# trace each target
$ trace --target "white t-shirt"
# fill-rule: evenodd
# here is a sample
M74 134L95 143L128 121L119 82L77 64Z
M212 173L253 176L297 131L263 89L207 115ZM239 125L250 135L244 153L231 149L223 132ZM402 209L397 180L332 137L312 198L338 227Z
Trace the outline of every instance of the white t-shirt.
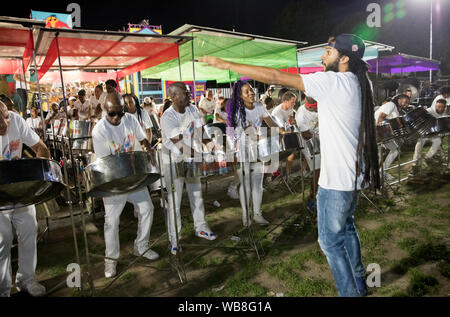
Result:
M0 137L0 160L9 160L14 159L21 158L22 154L22 149L23 143L30 147L36 145L39 141L39 137L27 124L24 119L17 114L9 110L9 114L11 122L6 135Z
M282 104L280 104L273 109L271 113L272 115L275 119L279 126L284 127L289 120L290 116L293 116L294 113L292 108L285 110L282 109Z
M214 121L213 121L214 123L218 122L220 122L216 120L216 115L219 115L220 118L224 120L227 120L227 112L222 110L221 109L221 108L216 107L214 113Z
M360 120L361 120L361 95L360 86L356 75L350 72L329 72L319 72L307 75L302 75L305 88L305 94L315 99L319 105L318 110L318 116L321 127L320 133L321 169L319 184L322 188L327 189L343 191L354 191L356 171L355 165L356 159L356 150L358 141ZM364 176L361 174L357 183L357 188L359 189Z
M135 113L131 114L137 119L144 131L147 129L151 129L153 126L149 115L148 112L142 109L141 112L141 121L139 121L137 110Z
M253 163L258 158L257 155L270 154L262 152L265 150L264 145L268 142L267 138L262 139L257 143L249 138L243 139L247 136L243 130L250 126L254 127L258 136L267 135L270 131L264 131L261 129L264 119L270 116L267 110L263 104L259 102L254 102L254 108L252 109L245 108L246 118L245 124L242 122L240 117L238 117L235 133L236 138L235 145L237 152L237 157L239 160L243 159L243 155ZM248 142L247 144L244 142ZM248 148L248 152L246 151Z
M140 144L134 141L141 141L145 139L146 135L137 120L129 113L125 113L121 120L121 123L117 126L110 124L106 118L102 118L95 126L92 132L93 147L97 158L99 158L114 154L125 152L138 151L142 150ZM137 143L140 146L136 146Z
M213 113L216 106L216 102L213 98L210 100L209 101L206 97L202 99L199 104L199 108L201 108L207 112L207 114L211 114Z
M297 126L298 126L300 132L304 132L309 131L311 132L318 133L318 113L313 111L309 111L303 104L297 111L295 117Z
M378 108L375 112L375 123L377 122L380 115L382 113L387 114L386 119L393 119L398 117L399 116L399 112L395 103L391 102L388 102Z
M42 129L42 121L40 117L37 117L35 118L30 117L26 119L26 123L27 123L29 127L35 130L38 129Z
M84 103L80 103L82 102L80 100L76 100L74 104L74 109L77 109L80 120L84 120L89 119L90 112L89 114L89 112L90 100L86 99Z
M191 105L185 108L185 113L178 113L172 106L165 111L161 118L161 129L162 135L163 153L167 155L169 150L172 152L172 158L178 161L182 156L180 149L182 148L182 142L186 144L186 146L190 147L195 128L201 128L203 125L202 117L197 108ZM175 145L170 139L177 137L179 134L183 135L183 140ZM195 151L202 152L201 144L194 142Z

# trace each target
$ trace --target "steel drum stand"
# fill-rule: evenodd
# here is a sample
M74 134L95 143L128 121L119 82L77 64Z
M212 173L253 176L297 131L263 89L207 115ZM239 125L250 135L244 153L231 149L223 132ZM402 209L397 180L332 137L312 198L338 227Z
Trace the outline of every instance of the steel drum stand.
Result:
M170 263L177 273L181 283L187 282L187 278L183 261L181 254L181 247L179 243L178 227L177 220L176 208L175 193L174 194L175 188L172 166L172 159L171 152L169 149L169 169L171 184L170 189L171 193L172 205L173 220L175 229L175 234L177 245L177 249L175 257L175 263ZM170 240L170 218L167 223L169 243L171 248L172 253L172 244ZM181 217L181 209L180 211L180 219Z

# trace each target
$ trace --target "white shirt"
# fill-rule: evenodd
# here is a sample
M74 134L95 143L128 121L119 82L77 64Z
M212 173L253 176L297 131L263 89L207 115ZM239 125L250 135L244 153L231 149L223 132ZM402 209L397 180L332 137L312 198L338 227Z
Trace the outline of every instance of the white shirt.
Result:
M297 126L298 126L300 132L306 132L306 131L318 133L318 113L313 111L309 111L303 104L297 111L295 117Z
M379 107L375 112L375 123L377 122L380 115L382 113L387 114L386 119L393 119L398 117L399 116L399 112L396 105L391 101L390 101Z
M264 131L261 129L264 119L270 116L267 110L263 104L259 102L254 102L254 108L252 109L245 108L246 118L246 122L244 123L242 122L240 117L238 117L236 131L235 129L236 139L236 144L237 156L240 161L243 155L253 163L257 158L258 151L261 156L264 146L268 141L268 138L260 139L259 143L252 142L254 141L247 137L246 136L244 129L250 126L254 127L258 136L267 135L270 131ZM245 144L246 141L249 144ZM248 148L248 152L246 151Z
M281 104L277 106L272 110L271 114L275 119L277 122L279 126L284 127L289 120L290 116L293 116L294 113L292 108L291 108L287 110L283 110L282 105L283 104Z
M26 123L27 123L29 127L35 130L38 129L42 129L42 121L40 117L37 117L35 118L30 117L26 119Z
M343 191L354 191L356 171L355 165L356 159L356 150L358 141L360 120L361 120L361 95L360 86L356 75L350 72L329 72L319 72L307 75L302 75L305 88L305 94L315 99L318 103L318 116L321 127L320 131L321 171L319 180L319 184L322 188L327 189ZM364 176L361 174L357 183L357 188L359 189Z
M216 115L219 115L220 118L224 120L227 120L227 113L226 111L222 111L221 108L217 107L216 106L214 113L214 121L213 121L214 123L218 122L220 122L216 120Z
M112 125L106 118L102 118L95 126L92 132L93 147L97 158L99 158L114 154L125 152L138 151L142 150L140 143L137 148L135 140L140 141L144 140L146 136L138 121L130 113L125 113L121 120L121 123L117 126Z
M91 101L86 98L85 102L83 103L82 104L80 100L76 100L74 104L74 109L77 109L80 120L84 120L89 119L89 114L90 116L89 110L90 102Z
M27 124L24 119L17 114L9 110L9 114L11 122L6 135L0 137L0 160L8 160L20 158L22 157L22 149L23 143L30 147L36 145L39 141L39 137Z
M163 153L167 155L169 149L172 153L172 157L174 160L178 160L182 157L180 149L182 148L182 142L190 148L191 141L196 127L200 129L203 125L202 116L196 107L191 105L186 107L184 113L179 113L171 106L165 111L161 118L161 129L162 135ZM183 140L175 145L170 139L177 137L179 134L183 135ZM194 142L194 147L196 151L201 152L201 145Z
M209 101L206 97L202 99L199 104L199 108L201 108L206 111L208 115L212 114L213 113L216 106L216 102L213 98L210 100Z
M152 123L149 115L148 112L142 109L141 110L141 119L140 121L138 117L137 110L135 113L131 114L137 119L141 126L144 130L153 128L153 124Z

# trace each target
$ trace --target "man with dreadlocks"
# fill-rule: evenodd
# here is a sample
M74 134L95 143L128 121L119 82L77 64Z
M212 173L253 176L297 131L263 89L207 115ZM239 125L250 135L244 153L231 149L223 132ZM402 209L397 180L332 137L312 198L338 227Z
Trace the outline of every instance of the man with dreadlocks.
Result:
M362 263L360 243L354 223L353 215L357 204L359 190L369 184L376 188L379 187L378 155L375 136L374 107L371 87L367 74L368 66L362 59L365 48L363 41L357 36L350 34L341 34L335 38L331 38L321 59L325 71L307 75L288 74L272 68L233 63L209 56L202 57L200 61L221 69L230 70L264 83L282 85L298 89L318 102L318 115L321 128L321 170L317 202L319 243L326 256L334 277L339 296L364 296L367 292L365 281L365 270Z

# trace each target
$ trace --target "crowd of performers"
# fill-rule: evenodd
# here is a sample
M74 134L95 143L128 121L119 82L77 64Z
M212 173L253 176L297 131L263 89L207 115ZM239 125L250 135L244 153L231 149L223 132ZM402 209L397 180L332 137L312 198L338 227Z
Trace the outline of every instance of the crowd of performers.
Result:
M174 162L185 159L187 146L191 158L196 153L201 153L211 140L201 137L205 124L213 122L226 123L231 135L232 145L238 159L252 152L248 142L258 145L265 141L262 128L272 128L282 135L296 130L305 142L320 139L320 161L315 162L316 156L305 147L301 173L315 173L317 193L311 190L308 207L317 214L319 243L328 260L339 296L364 296L367 292L359 238L353 220L360 190L367 187L377 188L380 184L379 162L375 137L375 126L387 118L395 118L410 102L410 96L402 93L375 109L371 87L367 74L367 66L361 59L365 49L363 41L355 35L345 34L330 39L321 60L325 71L307 75L288 74L274 69L233 63L209 56L202 57L200 61L221 69L231 70L264 83L290 87L281 90L279 96L280 104L276 105L272 85L259 101L250 83L243 81L234 82L231 98L225 99L220 90L215 96L208 90L197 106L193 105L190 91L183 82L173 83L168 89L168 98L159 110L148 96L140 103L135 94L118 94L115 80L107 80L105 90L102 84L95 87L94 93L89 99L84 89L67 99L70 120L89 120L95 123L92 133L93 148L97 158L123 152L146 151L154 155L157 143L161 146L162 163L159 167L167 188L174 188L174 195L166 197L169 250L174 255L180 252L181 204L183 189L185 184L194 223L195 235L201 239L214 240L218 237L207 223L200 177L177 176ZM45 287L37 282L35 275L37 260L36 246L37 224L35 206L0 213L0 296L9 296L12 287L11 254L14 227L18 237L19 258L15 284L17 289L25 291L34 296L45 296ZM127 201L133 204L135 215L138 219L138 230L133 253L154 261L160 256L149 247L154 207L147 188L135 192L103 198L105 213L104 233L105 245L105 277L110 278L116 276L116 267L120 254L119 231L119 219ZM21 158L23 144L31 148L38 157L50 158L50 152L36 132L58 121L62 125L67 115L62 104L53 103L43 123L36 108L31 108L31 116L26 121L15 112L8 97L2 96L0 104L0 159ZM269 223L261 209L264 176L267 171L264 162L256 161L242 166L245 171L236 173L226 192L231 198L240 200L243 226L249 226L251 222L262 225ZM444 115L450 92L445 87L428 111L435 116ZM386 145L391 151L384 162L384 169L388 168L396 156L396 147ZM294 152L285 159L287 175L291 175L296 156ZM433 157L441 142L437 137L431 140L433 144L426 158ZM294 106L298 97L293 91L301 91L305 96L303 104L294 112ZM417 143L415 156L422 150L425 140L421 138ZM315 206L313 196L318 199Z

